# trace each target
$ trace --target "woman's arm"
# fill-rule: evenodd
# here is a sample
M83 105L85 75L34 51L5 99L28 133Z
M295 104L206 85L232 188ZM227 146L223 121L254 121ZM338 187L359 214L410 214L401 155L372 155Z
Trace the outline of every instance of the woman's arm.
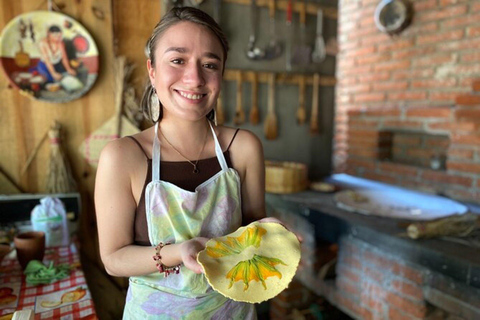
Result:
M124 277L148 274L157 271L153 257L155 253L154 247L134 245L134 224L136 204L132 191L132 180L135 175L135 170L142 166L146 165L144 155L131 148L131 142L124 139L119 139L108 143L102 151L98 165L95 188L95 205L101 258L106 270L110 275ZM162 261L166 266L174 266L183 262L187 267L198 273L202 270L196 262L196 253L203 248L206 239L196 238L185 242L164 246L161 251Z
M60 80L62 76L61 75L61 74L56 71L53 65L50 60L50 58L48 54L48 45L46 42L46 40L42 40L40 43L39 47L40 49L41 59L45 64L46 65L48 70L52 77L56 80Z
M257 220L261 219L265 217L265 167L264 162L263 147L260 140L251 132L244 130L239 130L237 137L231 147L232 157L232 163L240 174L241 180L242 212L244 225Z

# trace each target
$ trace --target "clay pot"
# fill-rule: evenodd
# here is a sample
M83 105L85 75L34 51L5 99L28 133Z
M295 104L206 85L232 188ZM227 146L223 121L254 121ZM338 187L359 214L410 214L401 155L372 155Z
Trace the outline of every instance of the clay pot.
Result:
M38 231L32 231L15 235L14 242L17 253L17 258L23 270L27 266L28 262L32 260L37 260L42 261L44 256L45 248L45 233Z

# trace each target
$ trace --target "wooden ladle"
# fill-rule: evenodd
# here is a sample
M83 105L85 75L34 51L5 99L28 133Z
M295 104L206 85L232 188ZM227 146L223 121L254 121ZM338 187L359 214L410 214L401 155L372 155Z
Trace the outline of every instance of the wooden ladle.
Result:
M258 94L258 82L257 73L253 71L252 90L252 106L250 112L250 122L255 125L259 123L259 117L258 98L257 100Z
M310 120L310 133L313 134L318 134L319 132L318 116L319 98L319 88L320 77L318 73L315 73L313 77L313 87L312 104L312 108Z
M245 121L245 113L243 109L242 100L242 75L241 71L238 71L237 76L237 80L236 101L236 108L234 120L234 124L236 125L240 125L244 123Z
M299 104L296 115L297 119L297 123L300 125L304 124L306 121L305 97L305 78L304 76L300 76L299 83Z

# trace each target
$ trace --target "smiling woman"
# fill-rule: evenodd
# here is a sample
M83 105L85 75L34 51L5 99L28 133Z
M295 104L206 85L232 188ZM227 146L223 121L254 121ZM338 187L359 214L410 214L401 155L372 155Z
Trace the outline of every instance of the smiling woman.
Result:
M148 57L147 64L149 79L142 101L143 112L155 125L137 134L110 142L102 152L98 166L95 190L95 200L101 256L107 272L113 276L131 277L123 319L168 319L173 318L192 319L223 318L226 313L233 319L256 319L255 307L251 304L231 300L211 289L196 258L208 240L229 234L244 224L265 219L265 177L263 151L259 139L249 131L215 125L215 108L220 91L228 49L228 42L216 22L205 13L195 8L184 7L171 9L154 29L147 46Z

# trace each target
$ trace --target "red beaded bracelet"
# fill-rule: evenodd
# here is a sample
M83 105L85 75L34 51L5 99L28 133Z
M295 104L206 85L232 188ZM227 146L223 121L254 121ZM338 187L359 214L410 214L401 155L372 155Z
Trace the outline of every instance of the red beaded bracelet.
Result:
M164 243L160 242L155 248L156 253L153 257L153 259L156 263L156 266L159 272L165 274L165 277L169 276L171 273L178 274L179 274L180 270L180 265L178 265L170 267L165 266L161 261L161 257L160 252L163 247L171 244L170 242Z

